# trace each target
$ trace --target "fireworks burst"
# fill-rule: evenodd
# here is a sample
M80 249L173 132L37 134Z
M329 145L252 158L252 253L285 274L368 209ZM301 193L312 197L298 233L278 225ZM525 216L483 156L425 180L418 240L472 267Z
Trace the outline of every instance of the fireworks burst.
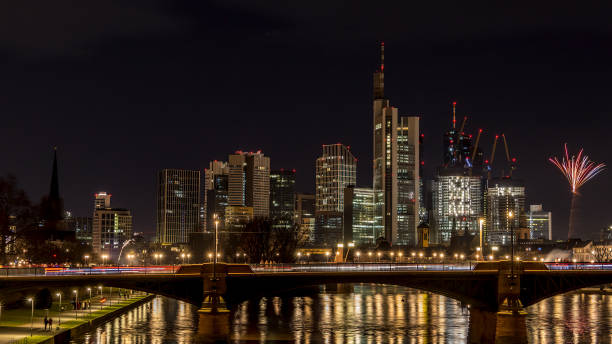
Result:
M569 224L568 239L574 238L575 219L576 217L577 207L576 203L579 195L578 190L587 182L601 172L604 168L606 164L596 164L589 160L588 156L583 155L583 149L580 150L577 156L573 156L570 158L567 148L567 144L564 144L565 154L561 162L557 157L549 159L563 174L569 182L572 194L570 209Z
M583 149L581 149L576 157L572 156L570 159L567 148L567 144L564 145L565 151L565 156L561 161L556 157L548 159L552 163L562 172L570 184L573 195L576 194L580 188L582 186L602 171L606 165L602 163L596 164L590 160L585 154L583 157Z

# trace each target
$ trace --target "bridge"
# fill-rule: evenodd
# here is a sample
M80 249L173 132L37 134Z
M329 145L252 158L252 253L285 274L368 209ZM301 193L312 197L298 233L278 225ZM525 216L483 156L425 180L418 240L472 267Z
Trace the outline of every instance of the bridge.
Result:
M20 276L0 277L0 298L17 293L47 288L51 291L68 287L77 288L100 285L144 291L177 299L202 307L200 311L214 313L226 310L226 304L232 305L254 297L277 295L288 292L299 294L320 285L334 286L350 283L372 283L404 286L440 294L456 299L471 307L489 311L503 311L519 312L524 307L555 295L578 289L612 282L612 270L550 270L543 263L529 262L516 262L513 267L510 261L481 262L471 269L448 265L443 269L421 269L390 265L373 265L378 268L349 268L342 265L331 265L318 268L299 266L287 269L261 269L255 272L249 265L218 263L214 272L212 264L182 266L174 273L124 274L115 273L56 276Z

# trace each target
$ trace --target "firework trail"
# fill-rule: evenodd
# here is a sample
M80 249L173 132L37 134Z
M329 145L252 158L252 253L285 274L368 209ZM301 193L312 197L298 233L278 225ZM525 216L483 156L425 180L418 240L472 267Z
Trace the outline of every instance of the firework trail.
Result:
M572 156L570 157L567 148L567 143L564 145L565 155L561 161L556 157L548 159L552 163L561 171L568 181L570 185L572 194L570 213L568 239L573 235L574 229L574 223L573 225L576 198L579 196L579 189L586 183L602 171L606 165L602 163L596 164L585 155L583 155L583 149L580 150L577 156Z

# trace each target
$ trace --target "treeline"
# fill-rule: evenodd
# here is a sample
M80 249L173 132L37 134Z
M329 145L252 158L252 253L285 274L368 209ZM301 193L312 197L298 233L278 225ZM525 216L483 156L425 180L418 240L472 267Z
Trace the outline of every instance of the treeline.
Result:
M48 210L45 206L45 198L39 203L32 203L25 191L18 184L17 177L10 175L0 176L0 265L6 266L24 264L47 264L82 263L84 255L90 253L90 247L79 243L75 240L61 240L57 237L53 238L53 233L58 233L58 222L45 220Z

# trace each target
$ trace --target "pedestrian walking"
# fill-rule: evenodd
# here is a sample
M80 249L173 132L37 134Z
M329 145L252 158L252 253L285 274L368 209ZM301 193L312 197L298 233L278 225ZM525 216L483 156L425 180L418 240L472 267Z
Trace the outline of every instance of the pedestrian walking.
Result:
M49 318L48 322L49 326L49 330L52 331L53 331L53 325L52 325L53 323L52 318Z
M46 332L48 324L48 320L47 316L45 316L44 321L44 329Z

